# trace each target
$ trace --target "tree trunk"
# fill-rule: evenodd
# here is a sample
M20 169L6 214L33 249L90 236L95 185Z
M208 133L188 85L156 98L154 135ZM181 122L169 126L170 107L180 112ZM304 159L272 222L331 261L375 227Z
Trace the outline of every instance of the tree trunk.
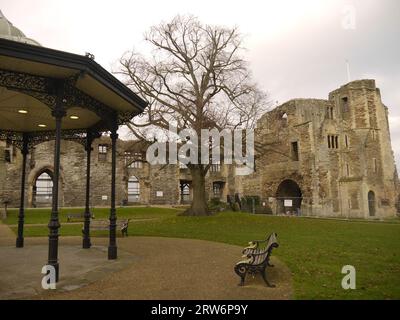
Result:
M183 215L190 216L203 216L212 215L208 207L207 203L205 185L205 178L206 172L202 169L201 165L190 165L190 170L192 178L193 194L193 198L192 202L191 207L184 212Z

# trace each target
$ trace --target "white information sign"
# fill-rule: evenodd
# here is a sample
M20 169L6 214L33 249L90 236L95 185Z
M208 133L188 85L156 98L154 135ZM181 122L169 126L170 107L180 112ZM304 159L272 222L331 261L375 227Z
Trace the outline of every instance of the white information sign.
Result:
M291 200L285 199L284 202L284 206L287 207L292 207L293 205L293 201Z

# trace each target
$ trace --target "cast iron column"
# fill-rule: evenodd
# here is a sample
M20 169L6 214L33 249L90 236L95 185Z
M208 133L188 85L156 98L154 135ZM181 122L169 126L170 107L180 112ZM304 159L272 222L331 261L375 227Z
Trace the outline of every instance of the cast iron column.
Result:
M20 203L18 219L18 233L16 241L16 248L20 248L24 247L24 239L23 235L24 223L24 206L25 192L25 188L26 168L27 156L29 152L28 145L28 137L27 133L23 133L23 146L21 152L23 156L22 171L21 182Z
M91 159L92 143L93 139L92 134L89 130L87 133L85 149L87 153L87 157L86 180L86 200L84 216L84 220L83 241L83 248L87 249L91 247L90 234L90 224L91 214L89 206L90 204L90 183Z
M61 97L58 98L56 107L51 114L55 117L56 125L55 134L54 169L53 183L52 200L52 209L50 221L48 225L49 229L49 242L48 261L48 265L54 266L56 273L56 283L59 279L58 247L58 241L59 235L58 230L60 226L58 214L58 195L59 179L60 157L61 129L61 125L62 119L66 114L66 113L62 106L61 101Z
M111 184L111 202L110 219L109 217L110 223L109 236L108 259L110 260L117 259L116 233L116 224L117 216L116 218L115 200L116 166L116 145L118 136L117 132L117 124L111 131L111 135L110 135L112 143L112 161Z

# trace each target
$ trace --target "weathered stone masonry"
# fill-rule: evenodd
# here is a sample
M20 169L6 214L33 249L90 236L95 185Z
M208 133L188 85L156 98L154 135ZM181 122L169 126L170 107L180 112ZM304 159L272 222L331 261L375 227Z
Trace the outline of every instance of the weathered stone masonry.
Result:
M256 155L255 172L248 176L235 176L235 167L226 165L216 165L209 173L206 180L208 198L219 198L225 202L228 195L241 195L258 196L264 205L269 207L273 213L296 212L303 215L353 217L365 218L395 216L395 205L400 193L390 138L387 107L381 102L380 90L376 88L374 80L360 80L349 83L330 93L328 100L312 99L298 99L290 100L264 115L258 122L256 141L264 145L263 150ZM117 203L124 204L131 202L146 204L177 204L191 200L191 178L188 170L178 165L162 165L152 166L144 162L146 147L133 141L119 140L117 154ZM64 206L84 206L86 155L83 146L71 141L63 141L61 158L60 203ZM111 140L105 136L93 142L91 184L91 206L109 206L110 188L106 181L111 180ZM9 206L18 206L22 156L18 150L4 142L0 142L0 201L9 200ZM28 155L26 202L28 206L47 205L35 201L35 185L40 174L47 171L51 176L53 160L51 154L55 144L51 141L36 146Z
M251 176L242 179L242 193L248 194L257 189L256 194L267 200L275 212L293 210L293 208L282 208L283 199L279 199L278 189L282 183L288 185L287 180L293 181L300 189L301 204L299 206L301 213L307 215L353 217L366 218L371 216L384 217L394 216L396 199L399 192L398 181L390 138L387 107L381 102L380 91L376 88L374 80L362 80L349 83L330 93L328 100L306 99L297 99L289 101L264 115L259 121L256 140L266 142L268 152L264 152L256 161L257 171ZM298 195L295 190L288 188L282 198L295 200Z

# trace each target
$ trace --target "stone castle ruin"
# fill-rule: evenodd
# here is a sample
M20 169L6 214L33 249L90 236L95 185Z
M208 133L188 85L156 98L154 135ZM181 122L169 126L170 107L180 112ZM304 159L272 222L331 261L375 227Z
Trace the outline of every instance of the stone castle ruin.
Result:
M221 163L212 165L207 176L206 184L207 198L230 203L249 197L255 199L262 212L274 214L293 214L307 216L326 216L352 218L381 218L394 217L397 211L400 189L391 144L388 120L388 108L382 103L380 93L373 80L357 80L349 83L330 93L328 100L310 99L296 99L288 101L263 115L259 121L255 134L255 140L267 146L264 151L256 153L255 172L247 176L236 176L235 166ZM155 205L174 205L190 203L192 196L190 171L183 165L150 165L145 160L147 144L120 140L118 144L117 179L117 204L124 205L148 204ZM63 140L61 151L60 205L65 206L84 206L86 154L83 146L73 141ZM26 202L29 207L51 206L53 161L51 155L55 144L50 141L35 146L28 156ZM91 206L108 206L110 201L110 189L105 181L110 179L110 167L111 157L109 137L103 136L93 142L91 185ZM4 141L0 143L0 201L11 207L18 207L22 158L18 149Z

